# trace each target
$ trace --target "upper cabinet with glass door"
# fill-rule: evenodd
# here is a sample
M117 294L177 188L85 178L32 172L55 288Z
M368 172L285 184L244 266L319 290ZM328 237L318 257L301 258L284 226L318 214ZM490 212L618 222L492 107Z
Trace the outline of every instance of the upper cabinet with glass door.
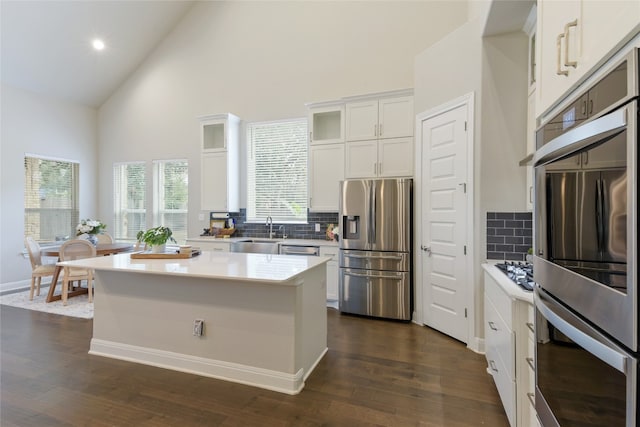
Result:
M239 212L239 187L240 177L239 148L240 118L230 113L224 113L199 117L201 133L201 210L206 211Z
M344 103L340 101L332 101L328 102L323 102L306 104L308 111L309 135L309 140L310 144L316 144L339 143L344 142Z
M240 119L232 114L226 113L224 114L219 114L199 117L201 128L201 148L203 152L214 152L228 149L229 141L238 139L238 131Z

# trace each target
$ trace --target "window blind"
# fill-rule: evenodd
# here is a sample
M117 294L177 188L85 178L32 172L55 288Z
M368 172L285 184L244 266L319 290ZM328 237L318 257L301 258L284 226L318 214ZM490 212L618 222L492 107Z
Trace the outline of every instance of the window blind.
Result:
M138 232L146 229L146 199L145 195L146 189L146 173L145 162L132 162L130 163L124 163L114 164L113 171L114 205L114 212L113 227L109 231L117 240L135 240Z
M307 119L291 119L271 122L252 123L247 126L248 155L247 164L247 221L252 222L264 222L267 216L272 216L273 222L286 223L306 223L308 202L307 189Z
M43 158L27 155L24 159L24 224L25 236L31 236L39 242L60 240L75 236L75 228L79 221L78 184L79 168L78 162Z
M188 197L188 162L185 160L160 160L154 162L154 226L164 226L168 227L172 230L173 236L179 243L184 243L187 237Z

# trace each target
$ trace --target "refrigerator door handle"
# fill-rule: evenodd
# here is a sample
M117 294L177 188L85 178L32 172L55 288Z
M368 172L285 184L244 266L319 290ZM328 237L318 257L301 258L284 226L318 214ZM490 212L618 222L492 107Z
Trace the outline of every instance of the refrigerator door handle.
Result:
M386 279L399 280L403 280L402 273L397 273L394 275L377 275L362 273L353 272L347 271L343 271L343 274L347 276L361 277L377 279Z
M599 254L603 253L604 247L604 212L603 187L603 183L601 178L596 181L596 222L597 244L597 249Z
M366 259L376 259L397 260L401 260L404 258L401 256L384 256L364 255L360 255L344 254L345 258Z
M370 206L369 215L369 243L374 245L376 241L376 186L375 181L372 181L370 188L370 203L369 208Z

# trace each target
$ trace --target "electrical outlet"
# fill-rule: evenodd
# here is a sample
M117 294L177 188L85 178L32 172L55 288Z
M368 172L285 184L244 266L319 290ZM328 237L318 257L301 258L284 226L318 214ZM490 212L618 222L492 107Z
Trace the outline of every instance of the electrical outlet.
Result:
M320 226L319 222L318 224L317 222L315 225L315 232L319 232L321 231Z
M202 214L201 212L198 217L199 220L202 221L205 219L204 216L203 212Z
M195 336L199 336L197 337L203 336L204 332L204 320L202 319L197 319L194 321L193 334Z

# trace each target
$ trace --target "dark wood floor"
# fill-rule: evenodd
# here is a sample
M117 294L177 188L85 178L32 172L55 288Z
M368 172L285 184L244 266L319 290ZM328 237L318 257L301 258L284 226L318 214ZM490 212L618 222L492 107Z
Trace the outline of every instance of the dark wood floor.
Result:
M464 345L425 327L415 325L341 315L333 309L328 309L329 351L307 381L305 388L299 395L293 396L227 382L87 354L92 333L92 321L1 306L1 392L0 423L1 427L22 426L361 426L508 426L507 420L491 377L487 373L484 357L467 350Z

